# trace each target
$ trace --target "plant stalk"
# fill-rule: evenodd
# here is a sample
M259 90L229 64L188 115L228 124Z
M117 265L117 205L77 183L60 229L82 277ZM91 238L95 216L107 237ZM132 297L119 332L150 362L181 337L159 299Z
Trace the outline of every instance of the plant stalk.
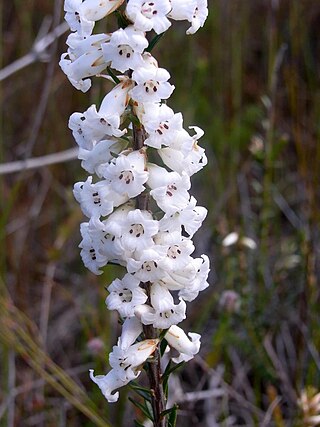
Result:
M162 417L161 414L166 408L165 399L161 377L161 357L159 348L157 348L154 353L154 357L151 363L147 363L148 367L147 372L150 386L154 419L153 421L154 427L167 427L166 417ZM146 134L142 125L137 125L133 123L133 146L134 150L139 150L144 146L144 142L146 138ZM141 194L136 199L136 208L142 210L148 210L148 202L149 198L148 194ZM158 338L158 331L151 325L143 325L143 332L146 339L151 339ZM151 282L142 285L147 293L149 300L150 298L150 294Z

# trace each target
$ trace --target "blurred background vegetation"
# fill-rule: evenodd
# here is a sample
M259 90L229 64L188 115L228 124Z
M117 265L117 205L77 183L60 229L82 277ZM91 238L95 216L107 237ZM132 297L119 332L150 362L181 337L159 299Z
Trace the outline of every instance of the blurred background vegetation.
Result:
M320 1L314 0L209 0L210 14L205 27L192 37L185 36L185 23L175 23L153 51L161 66L169 68L176 89L169 104L177 111L183 111L186 126L199 125L207 132L199 144L206 147L209 165L193 179L193 192L200 204L209 208L207 220L195 239L197 254L208 253L212 263L211 285L189 308L184 328L203 334L201 353L172 378L172 401L179 401L179 426L245 426L306 427L318 425L320 387L319 277L320 261L319 229L320 109ZM0 426L131 426L133 417L144 418L127 400L126 391L122 391L119 403L109 406L95 385L88 380L89 366L101 374L108 370L107 355L118 334L117 317L105 308L106 286L122 271L108 266L103 277L96 277L83 267L77 246L80 240L79 225L83 217L72 195L73 183L85 177L78 160L1 175L0 258ZM66 122L73 111L83 111L92 103L98 103L108 88L105 81L96 81L88 94L79 93L70 84L58 66L59 57L65 50L66 32L31 64L0 81L0 94L2 102L0 164L66 151L75 146ZM1 69L30 53L35 41L63 21L62 0L13 0L0 3L2 43L0 53ZM112 17L97 27L101 31L110 31L117 25Z

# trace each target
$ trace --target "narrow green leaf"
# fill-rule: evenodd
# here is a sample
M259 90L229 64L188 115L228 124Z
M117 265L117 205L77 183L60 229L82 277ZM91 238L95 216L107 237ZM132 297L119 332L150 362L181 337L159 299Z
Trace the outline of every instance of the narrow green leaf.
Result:
M155 36L150 42L147 48L146 49L147 52L151 52L156 45L159 41L163 35L165 33L161 33L161 34Z
M136 393L141 397L148 402L151 402L150 391L150 390L134 386L133 387L130 383L129 386L135 393Z
M168 344L166 340L166 339L163 338L160 344L160 352L161 358L165 352L166 348Z
M180 362L179 364L175 365L172 366L172 364L171 360L170 360L162 376L163 387L166 398L168 397L168 382L170 374L184 364L184 362Z
M140 409L145 416L153 422L153 416L149 411L149 409L145 406L136 401L130 397L128 398L133 404L133 405Z
M177 418L177 414L178 406L175 404L172 409L169 415L168 420L168 427L175 427L176 425Z
M143 427L145 426L136 420L134 420L134 423L135 427Z
M119 78L114 74L110 67L107 67L107 71L111 78L113 79L116 84L119 84L120 82Z
M170 374L182 366L185 362L183 361L175 365L171 366L172 365L171 360L170 360L165 370L165 371L162 376L163 380L167 377L169 377Z
M160 340L164 339L165 336L168 331L168 329L163 329L159 336L159 337Z

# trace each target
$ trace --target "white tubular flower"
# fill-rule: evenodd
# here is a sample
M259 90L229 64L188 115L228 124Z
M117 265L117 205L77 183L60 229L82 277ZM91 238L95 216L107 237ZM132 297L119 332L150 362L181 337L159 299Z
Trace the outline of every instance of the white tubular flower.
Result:
M207 214L207 209L200 206L196 206L197 201L192 195L186 208L179 210L172 214L165 214L163 218L159 222L159 231L168 231L170 232L176 230L183 225L184 230L188 233L189 237L192 237L201 226L203 221Z
M146 211L141 211L140 209L136 209L129 212L127 216L125 221L122 222L121 227L121 241L124 248L129 251L142 250L154 245L154 242L152 238L158 231L158 221L152 219L152 215Z
M190 256L194 251L195 249L191 239L186 238L182 237L180 233L179 234L175 233L177 238L173 239L166 239L166 237L169 234L165 232L163 233L158 233L155 237L155 241L157 244L166 245L166 240L171 242L165 247L167 248L166 255L160 262L162 268L167 271L175 271L185 267L188 264L193 261L192 257Z
M113 136L120 137L127 131L119 129L120 123L120 117L123 113L129 101L128 93L133 84L131 80L125 79L111 90L104 98L98 112L95 105L92 105L85 113L74 113L70 116L69 123L69 127L72 131L74 137L79 146L86 149L92 149L96 142L105 139L109 136Z
M110 188L109 181L105 180L92 184L92 176L89 176L85 182L79 182L74 185L74 190L73 192L76 199L80 204L83 212L87 217L95 217L106 216L112 212L114 206L118 206L124 203L128 200L128 197L115 192Z
M64 9L66 13L65 15L65 19L69 24L71 31L77 31L82 36L87 36L91 34L94 26L95 22L101 19L116 10L122 4L124 0L65 0L65 4Z
M190 284L195 278L197 272L194 263L194 259L191 258L190 263L186 265L178 270L167 271L166 275L162 278L161 283L163 286L172 291L180 291L190 285Z
M142 119L142 123L149 136L144 142L147 145L155 148L160 149L162 145L170 146L176 136L176 132L182 130L183 117L181 113L174 113L172 109L165 104L150 104L143 115Z
M67 76L70 82L76 89L80 90L85 93L90 89L91 85L91 81L89 77L96 75L100 73L105 69L107 65L103 59L102 52L98 49L87 53L87 54L81 56L73 61L71 59L67 59L68 53L62 54L59 64L62 70Z
M98 385L106 399L110 402L116 402L119 397L119 392L114 393L112 392L127 384L132 380L137 378L141 372L141 368L145 362L154 352L159 342L159 339L149 339L133 344L142 331L142 326L138 319L134 318L128 318L124 323L121 336L118 341L118 345L113 347L113 351L109 356L109 361L110 365L113 369L106 375L100 375L94 376L94 371L90 369L90 378Z
M169 72L163 68L158 68L151 66L147 67L140 67L134 70L132 74L132 79L138 84L130 91L130 95L136 102L150 102L152 103L159 102L164 99L168 99L171 95L175 87L168 83L170 76Z
M127 268L129 272L142 282L146 282L150 281L153 282L162 279L165 275L165 270L161 267L161 263L164 259L167 251L165 247L154 245L153 247L146 249L142 251L136 251L134 255L135 259L131 258L128 259Z
M155 350L159 342L159 339L150 339L138 342L139 343L134 344L127 348L121 348L121 339L119 339L118 345L113 347L113 351L109 354L109 362L111 367L125 380L128 371L136 372L140 372L141 368L145 362L152 354Z
M182 176L175 172L168 172L166 169L153 164L148 164L149 176L147 183L151 189L150 194L154 199L159 207L167 214L171 214L183 210L188 206L190 197L188 190L190 189L191 185L189 176L183 171Z
M141 150L131 152L127 155L123 154L120 155L110 163L99 169L104 178L108 179L113 190L120 195L124 195L131 199L142 193L145 189L143 184L147 181L149 174L145 169L145 152Z
M69 35L66 43L69 47L67 53L62 54L59 64L64 73L66 74L72 85L83 92L86 92L91 86L91 82L90 77L100 73L109 65L104 60L101 45L110 39L110 36L105 34L98 34L83 38L77 33L73 33Z
M198 258L193 260L193 264L196 269L196 274L192 281L188 281L185 287L179 291L179 297L189 302L194 300L202 290L206 289L210 285L207 281L208 276L210 271L209 259L206 255L202 255L202 258Z
M90 223L82 223L80 226L80 231L83 238L79 245L81 249L80 254L84 264L90 271L97 275L103 274L100 268L106 265L108 261L108 258L100 253L91 237L90 237L88 228Z
M143 51L147 48L148 42L145 36L144 32L137 30L134 26L129 26L124 29L121 28L113 33L112 34L109 42L104 44L102 47L104 56L106 62L111 62L111 66L121 72L124 72L130 69L134 70L135 68L143 66L144 62L142 56Z
M185 333L179 326L173 325L168 330L164 337L167 341L169 345L175 349L180 353L178 357L172 359L175 363L186 362L190 360L199 352L200 346L200 341L201 335L196 333L188 333L189 339Z
M158 283L154 283L151 287L150 297L151 301L152 309L147 311L143 309L140 313L141 313L141 322L144 324L152 324L154 328L166 329L175 324L177 324L184 320L186 316L185 312L186 310L186 304L182 299L179 304L175 305L173 299L172 295L170 294L169 290ZM134 313L139 313L139 305Z
M191 27L185 32L188 34L194 34L199 28L203 26L207 18L208 14L207 0L171 0L172 9L168 16L175 20L187 20L191 23Z
M121 244L120 239L113 234L112 226L110 226L110 217L102 222L97 218L94 217L89 220L88 232L92 242L93 242L96 249L100 254L106 258L108 262L111 261L116 262L124 266L126 262L124 258L126 254Z
M78 158L82 160L81 165L86 171L92 174L96 173L101 179L102 175L100 172L101 167L112 160L115 157L123 150L124 150L127 144L125 141L118 140L118 139L111 138L109 139L100 141L89 150L84 148L79 148Z
M65 15L65 19L70 27L71 31L78 31L81 36L87 36L91 34L94 26L94 22L88 20L81 16L79 11L82 4L82 0L65 0L64 7Z
M94 376L94 370L90 369L89 371L91 380L98 385L102 393L109 403L115 403L119 398L119 392L113 393L116 390L126 385L132 380L137 378L139 374L132 371L127 372L125 378L119 371L115 370L111 370L108 374L104 375L98 375Z
M147 296L145 290L139 287L140 281L130 274L126 274L122 280L117 279L112 282L108 289L110 295L106 299L106 304L109 310L117 310L122 317L130 317L134 316L134 310L137 305L144 304L147 300Z
M118 340L118 346L119 346L123 349L127 349L136 341L139 336L143 331L143 327L142 324L138 318L134 317L128 317L130 318L126 318L122 326L122 330L121 335Z
M170 1L168 0L154 0L150 2L143 0L130 0L127 5L126 10L126 14L133 23L136 28L142 31L149 31L153 29L157 34L163 33L165 31L169 28L171 24L166 15L170 12L171 8Z
M143 57L144 65L142 66L147 67L152 67L157 68L159 67L158 62L152 55L150 52L144 52L142 56Z
M164 164L172 170L180 174L184 171L188 176L192 176L195 173L202 169L207 163L207 158L205 154L205 150L199 146L195 143L191 152L185 157L181 151L168 147L163 148L157 151Z

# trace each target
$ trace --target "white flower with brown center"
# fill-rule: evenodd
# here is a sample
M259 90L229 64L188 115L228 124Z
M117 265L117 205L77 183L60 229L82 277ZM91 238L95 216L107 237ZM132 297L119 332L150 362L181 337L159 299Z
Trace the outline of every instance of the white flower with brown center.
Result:
M113 210L114 206L118 206L124 203L128 200L127 196L113 191L107 180L100 181L96 183L92 183L92 176L89 176L85 182L79 182L74 185L74 195L76 199L80 204L83 212L87 217L97 217L109 215Z
M134 198L140 194L145 190L145 184L149 175L145 167L145 153L142 151L133 151L128 154L121 154L111 162L100 168L100 171L104 178L108 179L113 190L120 195L125 195L130 198Z
M148 134L148 136L144 142L147 145L155 148L160 149L162 145L169 146L175 140L177 132L181 131L182 129L183 118L181 113L174 113L174 111L165 104L150 104L143 115L142 120L144 127Z
M142 250L150 247L154 245L153 237L158 231L158 221L154 220L151 213L147 211L143 211L139 209L134 210L129 212L125 220L121 222L121 242L123 246L126 250L131 251Z
M144 304L147 300L146 291L139 286L140 280L130 274L126 274L121 280L115 279L108 288L110 295L106 299L106 304L109 310L117 310L122 317L130 317L134 316L134 310L137 305Z
M167 248L162 246L154 245L148 248L141 251L136 251L134 254L134 258L132 257L129 258L127 264L127 268L129 272L142 282L152 282L157 281L161 279L166 275L165 271L163 267L161 267L161 263L165 258L167 252Z
M111 35L110 41L102 45L103 54L106 62L111 62L111 67L121 72L124 72L130 69L134 70L136 67L143 66L144 62L142 56L143 51L147 48L148 42L143 31L141 31L132 26L129 26L124 29L120 28Z
M150 66L148 67L140 67L134 70L132 74L132 79L138 84L129 92L132 99L138 102L153 102L151 103L159 102L164 99L168 99L171 95L175 87L168 82L170 75L168 71L163 68L158 68Z
M165 31L170 27L171 23L168 19L167 16L171 9L171 5L169 0L155 0L151 1L139 0L129 0L126 9L126 14L133 23L136 28L142 31L149 31L153 29L157 34L163 33Z
M180 175L175 172L169 172L165 169L154 164L148 164L149 176L147 183L151 189L150 194L154 199L159 207L167 214L171 214L184 209L188 206L190 196L188 192L191 186L190 179L188 175L184 172Z

